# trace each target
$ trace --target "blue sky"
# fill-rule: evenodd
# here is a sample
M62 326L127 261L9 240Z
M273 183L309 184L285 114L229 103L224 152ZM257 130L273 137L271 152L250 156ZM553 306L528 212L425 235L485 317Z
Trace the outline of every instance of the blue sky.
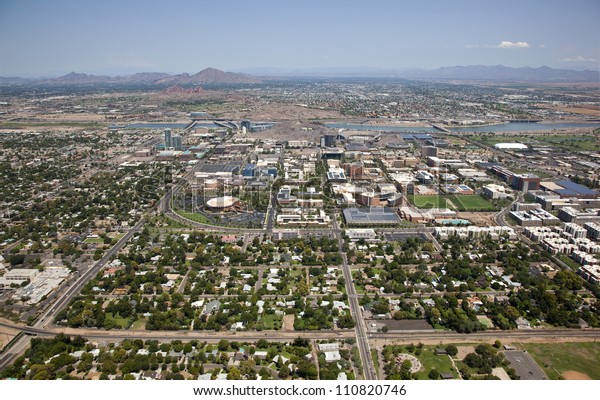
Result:
M385 69L426 68L459 65L547 66L571 69L600 69L600 0L495 1L425 0L421 1L381 0L374 1L280 0L140 1L0 0L0 76L52 76L71 72L122 74L145 71L193 73L210 66L226 70L239 70L266 67L290 69L348 67L369 67Z

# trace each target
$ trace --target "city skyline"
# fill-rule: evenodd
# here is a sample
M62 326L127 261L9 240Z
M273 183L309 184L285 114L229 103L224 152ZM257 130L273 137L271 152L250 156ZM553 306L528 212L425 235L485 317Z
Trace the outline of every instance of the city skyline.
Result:
M109 1L98 3L63 1L44 4L30 1L4 1L0 6L0 76L21 76L25 77L58 76L73 71L85 73L114 75L148 71L173 73L196 72L210 65L219 69L250 72L271 69L288 70L358 68L401 70L415 68L433 69L444 66L465 65L547 66L565 69L599 69L600 31L596 23L600 12L600 3L592 1L562 2L556 1L519 3L512 1L497 3L462 1L458 4L433 1L426 4L382 1L370 6L355 1L321 3L310 1L296 4L267 1L251 2L227 1L216 4L179 1L166 3L132 1L125 4Z

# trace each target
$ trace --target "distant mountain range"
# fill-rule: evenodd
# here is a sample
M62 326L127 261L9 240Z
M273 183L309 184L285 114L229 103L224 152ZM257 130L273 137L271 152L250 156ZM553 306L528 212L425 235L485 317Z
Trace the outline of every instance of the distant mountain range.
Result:
M268 75L268 77L252 75L244 73L225 72L214 68L207 68L193 75L186 73L174 75L155 72L147 72L124 76L112 76L92 75L72 72L62 77L50 79L28 79L16 77L0 77L0 85L48 84L67 85L96 84L109 83L120 84L176 85L189 86L207 84L254 84L266 81L297 77L331 77L394 78L419 79L503 81L534 82L600 82L600 71L585 70L581 71L551 68L546 66L535 68L529 67L513 68L500 65L492 66L479 66L462 66L444 67L432 70L415 69L411 70L402 70L363 68L345 68L299 69L292 70L269 68L245 70L251 71L255 74Z
M514 68L501 65L491 66L474 65L470 66L460 66L444 67L432 70L418 69L382 69L363 67L325 68L292 69L272 68L262 68L244 69L240 71L258 75L277 77L334 77L343 78L356 77L423 79L458 80L466 81L471 80L501 81L558 82L600 82L600 71L587 70L581 71L574 70L556 69L545 66L537 68L528 67Z
M0 84L6 85L11 84L55 84L70 85L93 84L100 84L104 83L174 85L226 84L240 84L261 83L262 79L247 74L227 72L212 68L207 68L191 76L187 73L173 75L165 73L151 72L138 73L126 76L117 76L113 77L100 75L93 75L73 72L61 77L49 79L27 79L16 77L0 77Z
M536 68L528 67L514 68L501 65L491 66L482 66L462 66L444 67L430 71L418 70L410 71L406 71L403 75L408 78L456 79L457 80L484 80L507 81L518 81L541 82L563 81L576 82L574 81L591 82L600 82L600 71L586 70L582 71L559 69L555 69L545 66Z

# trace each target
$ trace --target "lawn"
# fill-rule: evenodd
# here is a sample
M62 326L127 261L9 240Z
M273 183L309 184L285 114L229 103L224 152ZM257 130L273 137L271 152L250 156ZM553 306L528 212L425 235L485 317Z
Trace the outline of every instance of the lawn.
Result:
M147 318L142 318L137 320L131 325L130 330L145 330L145 326L147 321Z
M594 135L580 135L552 134L532 133L527 135L494 136L480 135L471 135L470 139L492 146L497 143L508 142L517 142L535 146L553 146L567 150L574 151L600 151L600 144Z
M600 145L596 137L589 135L541 135L536 137L536 141L550 145L573 151L600 151Z
M127 318L123 318L118 314L115 316L112 315L112 313L106 313L106 320L113 320L117 326L118 326L122 329L127 329L131 324L131 320Z
M478 195L453 195L448 198L456 208L460 211L495 211L496 207L491 203L489 201Z
M98 244L102 244L104 243L104 239L102 238L87 238L82 242L85 243L90 244L94 243Z
M281 329L282 325L282 319L281 317L274 314L266 314L262 316L262 320L263 328L264 329L268 330Z
M375 369L378 378L381 379L380 374L380 367L378 355L378 351L375 349L371 349L371 355Z
M558 256L559 260L563 262L570 267L573 271L577 271L580 267L580 265L572 259L569 257L565 255L562 255Z
M112 239L116 239L117 241L121 239L121 238L125 236L125 233L119 233L113 236L111 234L107 235Z
M477 320L486 328L484 329L491 329L494 327L492 322L491 319L486 316L477 316Z
M528 351L530 354L543 369L550 379L558 379L565 371L576 371L587 375L594 380L600 380L600 343L546 343L542 344L533 343L529 344L520 344L520 347Z
M356 281L362 274L360 270L353 270L352 273L352 282L354 286L357 293L358 294L362 294L366 293L366 291L363 284L359 285Z
M295 278L299 276L303 276L306 277L306 268L297 268L294 270L293 268L289 270L290 272L290 276L291 278Z
M175 212L181 216L190 220L205 224L213 224L210 220L203 215L198 213L188 212L180 210L176 210Z
M428 376L429 372L434 368L441 373L452 373L455 378L459 377L458 376L452 365L450 358L446 355L435 355L435 348L439 346L425 346L421 354L417 357L423 365L424 370L417 373L419 379L429 379Z
M446 198L444 196L434 195L432 196L410 196L409 199L416 207L421 208L447 208Z
M438 196L412 196L409 198L416 207L425 209L432 208L453 208L459 211L495 211L497 208L491 203L489 201L478 195L458 195Z

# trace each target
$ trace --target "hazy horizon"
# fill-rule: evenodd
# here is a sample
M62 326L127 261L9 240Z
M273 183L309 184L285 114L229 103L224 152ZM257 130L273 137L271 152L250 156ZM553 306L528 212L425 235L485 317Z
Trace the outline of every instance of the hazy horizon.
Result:
M228 72L239 73L259 77L287 77L291 78L298 77L319 77L326 78L342 77L370 78L387 77L410 78L410 75L407 76L402 74L418 71L434 71L440 68L396 68L356 67L315 67L297 68L255 67L251 68L234 68L230 70L223 70L223 72ZM211 66L203 66L197 70L172 72L166 71L137 70L125 71L101 71L97 72L77 71L76 70L51 74L15 75L0 75L3 78L22 78L32 80L36 80L57 79L68 75L72 73L93 76L105 76L110 78L131 76L136 74L151 73L164 73L174 76L186 73L193 75L207 68L216 68ZM592 68L560 68L561 70L586 71L600 72L600 68L596 69ZM439 67L442 68L463 67L459 65L456 66L450 65ZM496 67L493 65L475 65L477 67ZM534 69L546 66L525 66ZM464 67L472 67L473 65L465 65Z
M428 69L460 65L503 65L511 67L534 67L547 66L559 69L600 70L600 28L597 22L600 16L600 2L591 0L526 2L512 0L500 2L460 1L399 2L386 0L371 4L356 1L283 3L275 1L228 1L207 3L184 0L173 1L83 2L68 0L49 2L5 0L0 5L0 76L39 77L56 77L72 72L102 75L128 75L138 72L195 73L209 66L226 71L356 69L387 70Z

